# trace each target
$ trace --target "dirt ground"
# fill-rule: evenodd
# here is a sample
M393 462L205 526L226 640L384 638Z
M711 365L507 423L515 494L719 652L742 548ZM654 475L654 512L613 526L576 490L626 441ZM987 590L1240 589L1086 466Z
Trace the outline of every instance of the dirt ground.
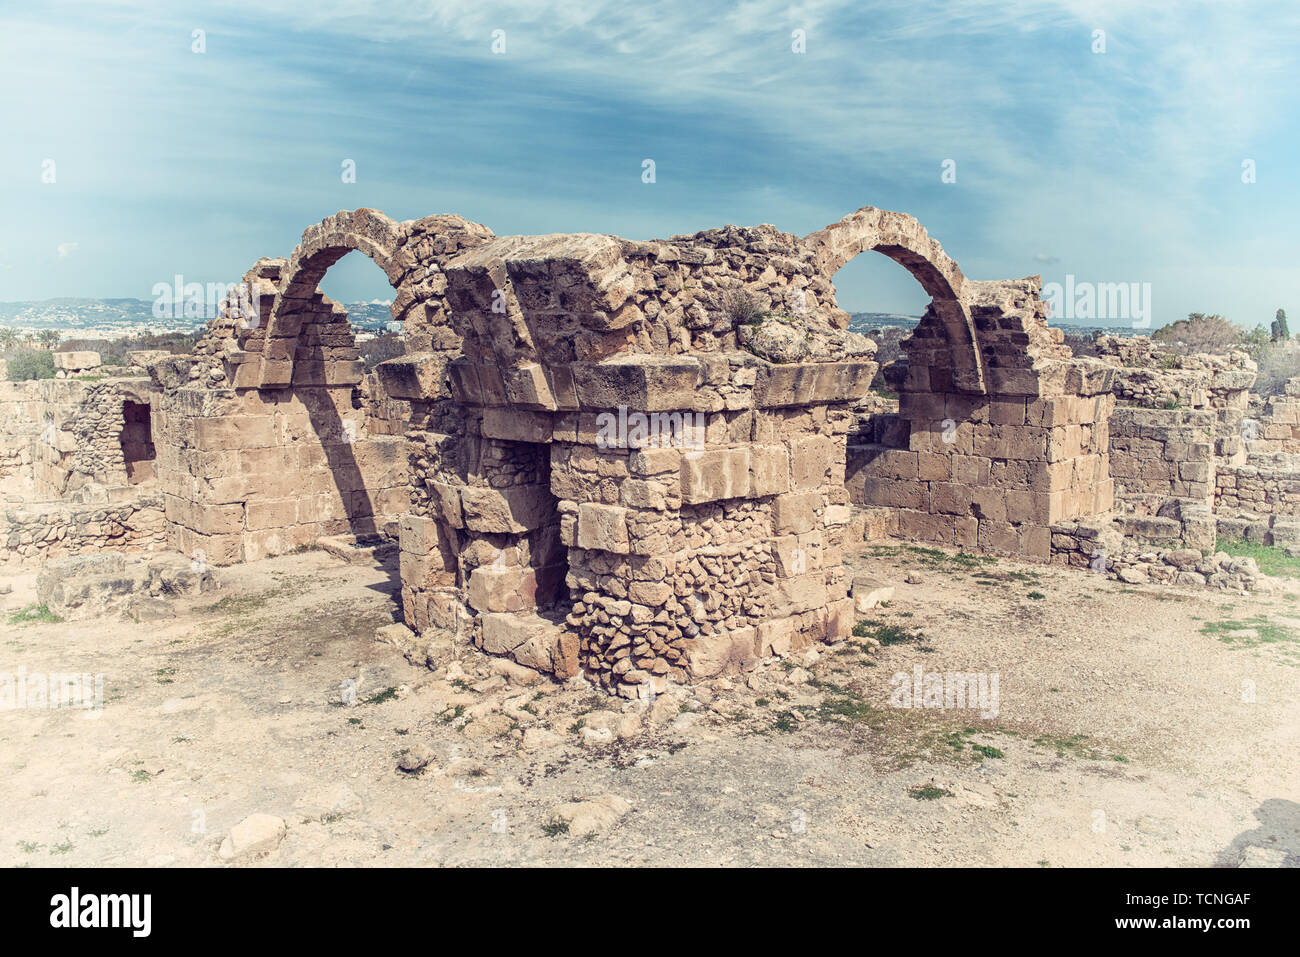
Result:
M392 567L357 566L316 550L219 571L222 590L176 602L177 617L156 622L13 623L11 614L35 602L34 573L11 577L0 625L0 674L74 672L104 675L103 710L25 708L0 711L0 860L4 866L763 865L1300 866L1300 587L1288 580L1249 595L1121 584L1090 574L904 548L865 546L852 563L897 588L888 606L866 613L865 637L759 666L749 674L665 693L652 702L622 702L574 683L533 682L471 649L458 649L434 671L412 665L374 632L397 618ZM984 674L990 695L982 707L895 707L919 665L923 675ZM234 826L255 813L281 819L285 829L247 850L219 850Z

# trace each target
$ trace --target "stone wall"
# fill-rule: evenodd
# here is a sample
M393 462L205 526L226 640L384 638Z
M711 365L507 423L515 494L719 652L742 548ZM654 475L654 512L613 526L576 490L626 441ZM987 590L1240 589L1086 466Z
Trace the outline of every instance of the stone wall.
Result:
M0 564L39 564L61 556L99 552L107 550L150 551L163 547L167 539L161 494L145 492L126 501L101 503L49 502L4 507L0 530L0 538L5 545Z
M30 501L35 493L35 467L36 445L42 430L41 400L37 381L12 383L0 380L0 479L3 483L3 500L10 503Z
M171 544L189 556L198 553L217 565L253 560L312 545L322 536L351 534L361 538L382 534L409 505L407 448L401 436L388 434L388 423L379 434L371 434L366 409L356 388L348 385L305 385L272 393L188 384L164 389L158 410L157 475L164 497ZM165 360L173 372L180 360Z
M848 489L852 502L870 509L873 533L952 545L1046 562L1051 556L1050 526L1057 522L1100 514L1111 508L1113 492L1109 463L1109 417L1113 404L1110 369L1097 361L1073 359L1058 330L1049 329L1036 280L1002 283L968 283L970 308L984 361L988 393L978 396L956 389L952 351L933 305L904 347L907 359L888 371L900 394L898 415L881 415L856 436L849 453Z
M122 487L149 481L151 477L147 472L128 471L123 431L130 429L125 411L127 406L152 408L155 397L152 382L142 378L117 378L105 381L91 382L68 379L36 382L42 429L33 448L35 495L40 500L56 500L89 486ZM139 455L150 455L148 437L152 422L137 420L143 433L135 436L134 449Z
M1231 556L1213 549L1213 539L1201 547L1185 547L1176 542L1156 545L1126 535L1121 527L1104 520L1060 523L1052 528L1053 563L1075 567L1130 584L1154 583L1196 587L1211 587L1234 592L1244 592L1254 588L1260 573L1253 558Z
M1284 395L1273 395L1257 402L1252 408L1253 419L1246 423L1250 452L1266 456L1281 453L1291 455L1300 454L1300 378L1292 378L1284 384Z
M0 564L37 564L57 556L105 550L149 551L165 541L162 502L150 477L152 385L148 379L120 377L99 381L53 379L0 385L0 469L4 482L4 511L0 531L4 546Z
M1155 409L1124 405L1115 409L1110 421L1110 472L1116 483L1116 493L1121 498L1152 496L1160 499L1179 498L1209 503L1213 499L1215 486L1215 459L1213 438L1216 426L1215 413L1208 409Z
M1220 469L1216 476L1215 503L1217 509L1228 514L1247 512L1263 515L1300 515L1300 460L1290 454L1280 453L1274 456L1252 456L1249 464Z

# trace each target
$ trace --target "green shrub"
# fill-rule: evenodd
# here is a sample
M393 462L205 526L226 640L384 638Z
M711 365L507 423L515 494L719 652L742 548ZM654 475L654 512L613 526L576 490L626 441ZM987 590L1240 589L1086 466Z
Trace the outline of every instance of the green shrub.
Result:
M19 349L9 356L6 364L9 381L23 381L53 378L55 373L53 354L47 350Z

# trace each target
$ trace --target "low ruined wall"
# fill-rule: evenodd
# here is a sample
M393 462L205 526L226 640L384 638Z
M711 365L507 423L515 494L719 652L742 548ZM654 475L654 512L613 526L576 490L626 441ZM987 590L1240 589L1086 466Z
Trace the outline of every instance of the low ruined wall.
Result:
M1245 511L1261 515L1300 515L1300 465L1290 455L1282 455L1273 460L1254 456L1249 464L1220 469L1216 475L1215 508L1230 513Z
M1110 416L1110 473L1116 483L1116 493L1121 498L1137 495L1151 495L1208 502L1213 498L1215 483L1213 434L1215 427L1215 415L1211 410L1157 409L1120 406Z
M1061 523L1052 528L1052 563L1071 566L1131 584L1159 583L1195 587L1210 587L1236 592L1253 589L1260 573L1253 558L1230 556L1212 549L1183 547L1176 543L1157 546L1125 536L1120 527L1104 520Z
M167 538L161 494L141 494L128 501L105 504L81 504L73 502L42 503L6 508L0 526L0 534L5 544L2 561L7 564L38 564L56 557L109 550L142 551L163 547Z
M129 475L123 444L124 410L127 402L151 407L155 396L152 384L147 378L121 378L104 381L45 380L35 383L36 402L28 411L37 417L38 439L32 446L34 497L39 500L57 500L88 486L115 488L129 485L140 476Z
M29 500L34 494L36 445L42 429L38 382L0 382L0 480L3 484L3 499L9 501Z
M1285 383L1285 395L1269 396L1259 404L1256 418L1247 422L1244 431L1248 440L1247 447L1252 454L1264 455L1281 453L1300 454L1300 378L1292 378Z
M883 420L880 427L896 441L906 440L906 447L894 448L876 442L850 445L846 484L851 502L872 510L876 531L902 538L973 548L1045 562L1050 556L1050 526L1058 521L1102 513L1111 507L1113 490L1108 463L1108 418L1113 399L1107 394L1044 397L1002 396L987 399L955 394L902 393L898 421Z

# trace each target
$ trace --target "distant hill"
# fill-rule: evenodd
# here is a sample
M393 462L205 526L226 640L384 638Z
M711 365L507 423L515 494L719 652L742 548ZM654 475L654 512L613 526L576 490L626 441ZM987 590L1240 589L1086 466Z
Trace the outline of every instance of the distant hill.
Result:
M866 334L868 330L886 327L895 327L910 330L919 323L920 318L898 314L867 312L850 313L850 331Z
M50 328L61 330L66 338L113 338L144 333L187 332L202 328L208 319L182 316L159 318L153 315L153 301L127 298L54 298L40 301L0 302L0 325L34 331ZM910 332L920 321L919 317L891 313L857 312L850 314L850 329L866 335L870 330L892 327ZM346 303L352 325L370 331L382 331L392 322L389 304L380 302ZM1150 329L1133 329L1127 325L1101 327L1052 322L1071 334L1088 334L1095 330L1123 336L1150 333Z
M59 329L66 336L112 338L116 336L149 332L194 331L206 325L210 318L178 316L155 317L153 300L123 298L62 298L35 301L0 302L0 325L28 330ZM388 304L371 302L346 304L352 324L363 329L382 330L392 320Z
M920 317L897 314L864 312L850 313L850 330L864 334L869 330L890 327L895 327L910 331L920 322ZM1129 324L1122 324L1102 326L1089 325L1068 321L1053 321L1049 319L1049 325L1062 329L1068 335L1079 335L1086 336L1096 332L1122 337L1126 336L1149 335L1155 328L1134 328Z

